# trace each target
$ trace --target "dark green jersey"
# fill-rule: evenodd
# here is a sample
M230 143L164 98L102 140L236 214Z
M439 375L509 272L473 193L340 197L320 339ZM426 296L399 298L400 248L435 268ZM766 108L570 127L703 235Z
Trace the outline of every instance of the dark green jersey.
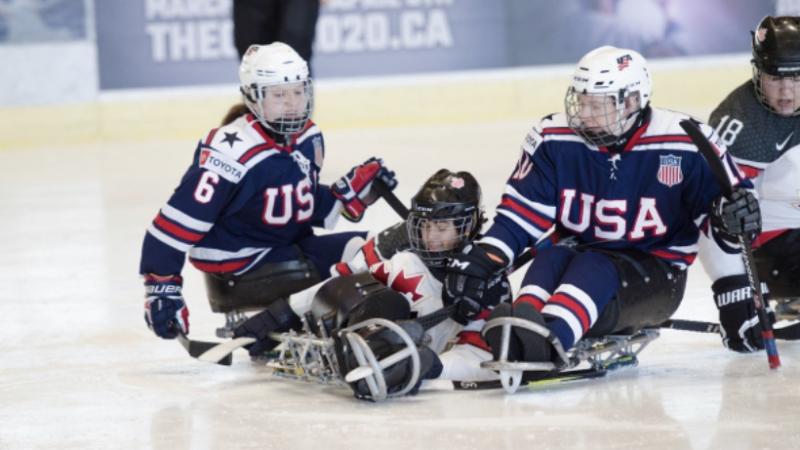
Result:
M748 81L731 92L727 97L711 114L709 124L716 129L722 141L727 147L736 161L751 178L783 155L790 149L800 144L800 117L782 117L767 110L756 98L752 81Z
M768 111L756 98L752 81L748 81L734 90L713 112L709 123L716 128L721 140L728 148L735 161L748 176L754 179L754 183L759 195L764 231L780 230L800 227L800 117L784 117Z

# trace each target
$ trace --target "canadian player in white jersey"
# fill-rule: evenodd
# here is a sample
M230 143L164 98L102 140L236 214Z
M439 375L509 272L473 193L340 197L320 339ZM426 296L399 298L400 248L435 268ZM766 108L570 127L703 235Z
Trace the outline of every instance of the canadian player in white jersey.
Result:
M800 75L800 17L765 17L758 24L752 38L752 78L737 88L712 112L710 120L741 170L752 179L758 194L764 229L753 242L754 256L760 279L765 285L765 294L777 301L777 312L782 318L796 319L800 310L800 186ZM725 330L724 343L732 350L748 352L763 348L760 327L756 321L751 291L742 261L733 255L723 252L707 238L701 241L701 261L713 281L712 289L720 311L720 320Z
M180 333L188 333L188 309L181 294L182 282L181 272L187 255L191 264L204 273L209 300L213 311L223 313L230 319L244 310L263 307L275 300L305 288L329 276L329 267L360 247L367 232L348 232L317 235L314 227L332 228L340 214L353 221L358 221L376 197L372 192L372 181L380 179L391 188L396 184L393 173L384 167L381 160L373 158L355 167L332 186L320 184L319 177L325 155L324 139L320 130L310 119L313 109L313 87L306 62L287 45L279 42L264 46L252 45L244 56L239 69L240 87L246 109L231 111L222 126L210 131L197 145L191 163L174 192L147 229L142 249L140 272L144 277L146 290L145 317L148 326L161 338L174 338Z
M291 296L288 302L275 302L264 311L251 318L235 330L235 337L255 337L257 341L248 348L252 356L258 356L279 344L268 336L276 331L300 330L303 316L312 322L332 312L338 316L334 329L377 317L397 321L426 316L452 303L451 299L442 297L444 266L448 258L459 251L477 236L483 222L480 186L471 174L442 169L429 178L412 200L411 211L403 227L392 227L389 231L405 229L406 239L392 239L393 245L386 245L371 239L350 262L337 264L335 271L341 276ZM438 378L466 381L496 379L494 372L480 368L480 363L491 358L489 348L480 336L480 330L492 307L500 302L509 301L511 296L507 280L503 279L489 289L482 306L472 309L465 303L447 319L427 330L424 344L419 342L419 352L424 362L420 378ZM392 353L401 343L391 341L395 336L385 330L373 336L364 336L377 357ZM398 364L390 368L384 378L391 384L389 391L406 383L409 375L407 364ZM346 352L341 357L342 375L357 365ZM365 386L353 383L355 394L369 396Z
M651 82L645 59L633 50L603 46L586 54L578 63L565 99L566 113L549 115L530 131L522 145L522 155L508 181L492 225L479 242L453 257L444 283L453 298L480 301L486 287L528 247L534 246L552 227L575 243L574 247L556 246L540 251L526 273L513 305L502 304L494 309L488 321L511 323L511 333L501 333L501 327L488 327L485 335L497 360L568 365L566 353L582 338L631 333L667 320L678 307L685 288L687 267L696 257L698 236L709 214L722 218L714 234L735 242L732 236L758 227L758 211L724 199L709 166L679 124L687 115L650 106ZM720 144L719 154L738 199L755 201L748 181L741 176ZM718 140L710 126L698 125L713 144ZM720 206L711 211L712 202Z

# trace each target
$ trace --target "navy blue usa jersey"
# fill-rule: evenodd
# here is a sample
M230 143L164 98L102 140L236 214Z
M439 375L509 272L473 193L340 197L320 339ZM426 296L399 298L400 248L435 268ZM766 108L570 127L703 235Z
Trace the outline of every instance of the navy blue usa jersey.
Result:
M650 117L630 139L621 153L610 153L606 148L589 145L569 128L564 113L548 116L529 132L522 146L522 155L507 184L493 224L482 241L500 249L512 260L555 225L561 237L573 236L579 243L605 249L639 249L684 268L695 260L699 230L704 223L711 203L721 192L708 165L679 125L680 120L688 118L685 114L653 108ZM724 161L732 183L752 187L735 167L712 129L706 125L701 125L702 130L717 147Z
M310 120L304 130L292 136L291 142L285 146L277 143L251 115L247 114L227 125L213 130L198 144L191 164L172 195L149 226L143 244L140 273L177 274L181 271L187 251L191 263L202 271L208 272L241 274L256 266L273 248L286 246L313 233L312 226L334 227L340 207L329 187L318 183L318 177L324 157L324 142L320 130Z

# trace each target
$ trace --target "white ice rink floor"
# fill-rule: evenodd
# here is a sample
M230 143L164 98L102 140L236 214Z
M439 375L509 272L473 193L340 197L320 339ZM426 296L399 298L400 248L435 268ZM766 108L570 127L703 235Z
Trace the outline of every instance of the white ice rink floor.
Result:
M778 343L784 367L770 372L764 354L738 355L723 349L717 336L667 330L640 355L640 367L621 371L602 379L538 391L504 395L502 391L423 393L417 396L378 404L355 401L347 390L272 379L239 351L231 368L206 364L189 358L179 344L155 338L142 321L143 288L137 274L140 245L146 226L169 195L191 159L194 140L169 142L143 141L65 148L0 152L0 252L0 449L303 449L555 449L799 449L800 442L800 343ZM338 131L326 135L328 154L322 180L329 181L372 154L383 156L400 177L399 196L407 201L422 181L439 167L472 170L484 186L486 208L492 209L515 162L528 122L422 128ZM209 312L199 275L187 266L185 295L191 310L191 336L209 340L223 319ZM686 297L676 317L703 320L716 320L708 282L698 263L692 270ZM397 220L389 208L380 204L358 228L378 229Z

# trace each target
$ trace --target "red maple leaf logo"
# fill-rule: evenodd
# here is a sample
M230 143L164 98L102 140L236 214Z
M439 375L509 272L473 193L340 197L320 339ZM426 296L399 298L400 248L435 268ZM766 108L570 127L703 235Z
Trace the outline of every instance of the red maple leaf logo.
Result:
M410 294L412 298L412 301L416 301L424 297L416 291L424 275L420 274L406 277L403 270L401 270L394 279L390 287L396 291L405 294Z
M389 275L385 268L385 263L381 262L382 263L372 265L370 268L370 271L375 278L379 281L385 285L388 283L388 279Z

